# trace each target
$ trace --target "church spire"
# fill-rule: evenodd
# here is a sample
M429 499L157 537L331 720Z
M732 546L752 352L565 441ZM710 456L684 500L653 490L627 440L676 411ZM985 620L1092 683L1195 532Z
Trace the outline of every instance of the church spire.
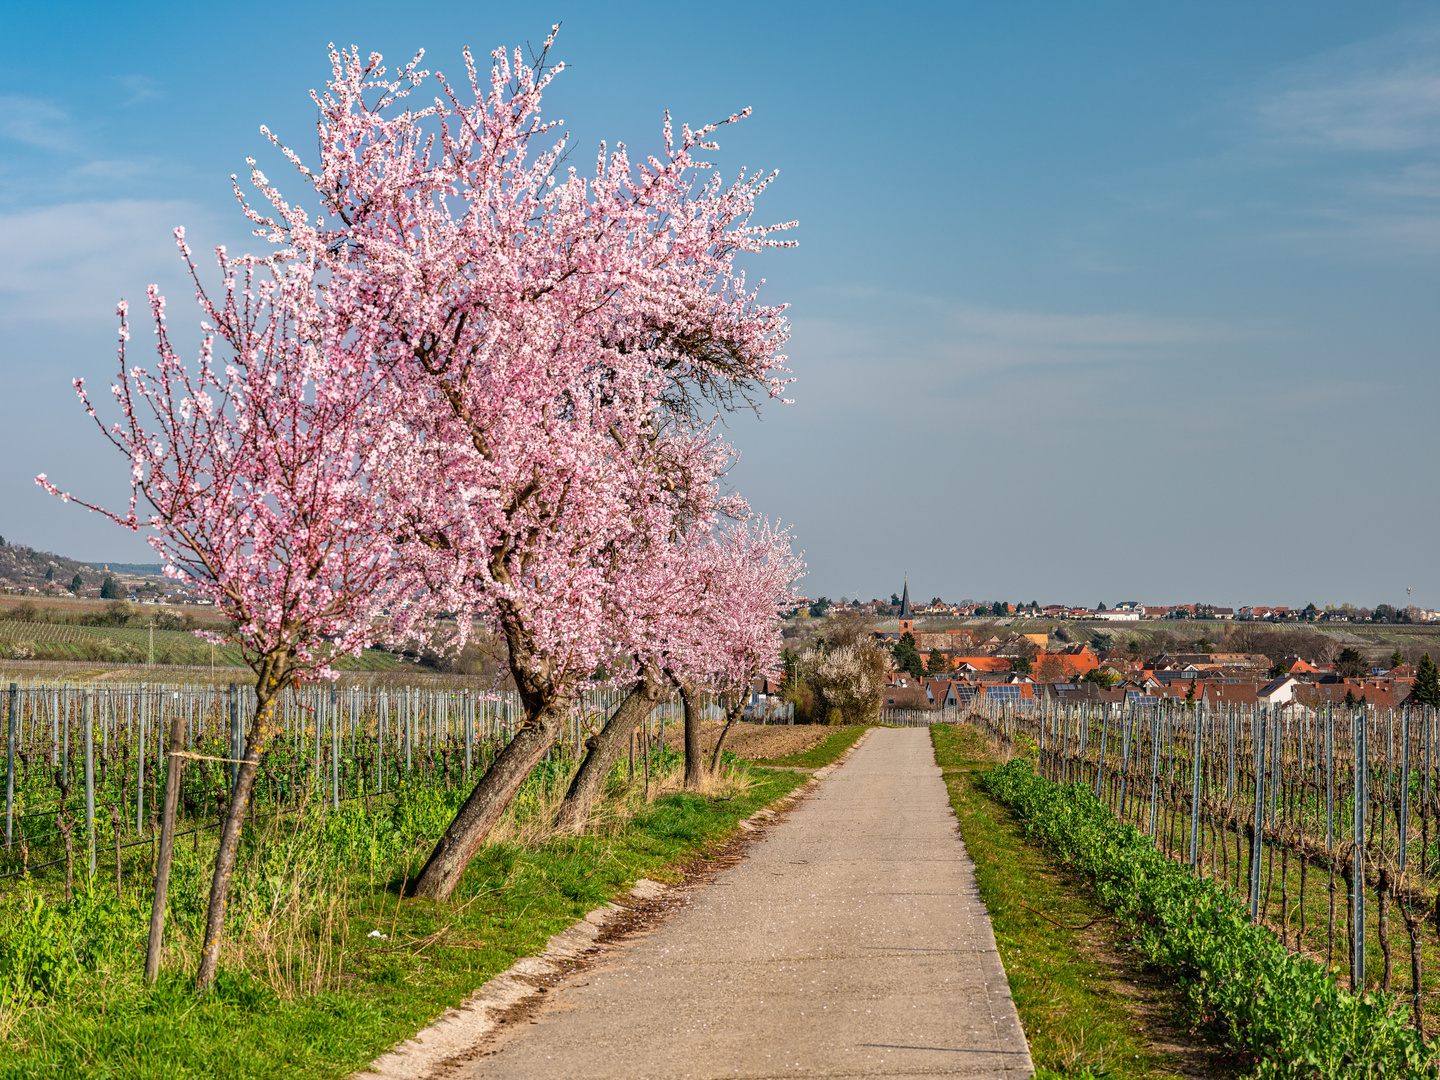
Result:
M913 619L913 614L908 593L908 575L907 573L903 592L899 617L901 619Z

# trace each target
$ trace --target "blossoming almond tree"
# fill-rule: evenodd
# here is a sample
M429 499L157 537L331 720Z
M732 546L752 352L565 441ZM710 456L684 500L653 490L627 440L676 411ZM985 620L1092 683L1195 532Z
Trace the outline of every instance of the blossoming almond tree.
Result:
M535 64L493 52L488 85L467 51L465 94L437 75L439 94L424 109L404 110L404 98L427 77L415 60L389 81L378 57L332 51L332 80L318 95L320 162L315 171L282 146L320 202L315 217L287 201L252 163L252 176L270 210L246 207L260 234L326 267L329 305L374 314L381 327L374 354L409 406L401 415L411 434L411 461L394 465L393 476L430 475L432 491L418 492L407 532L420 565L434 555L450 580L469 579L471 613L491 621L503 636L527 720L474 789L416 882L417 893L444 899L528 773L558 735L575 687L607 652L604 612L615 607L600 560L628 542L637 481L663 487L674 479L643 469L670 416L692 417L703 400L725 407L781 395L786 382L781 350L787 335L783 308L761 305L733 264L737 255L783 244L749 221L756 199L774 175L696 181L716 125L676 133L666 119L663 155L634 168L623 147L600 152L592 176L561 172L565 138L535 152L530 144L558 127L540 119L541 94L561 68L546 66L553 32Z
M659 440L657 448L668 460L657 472L676 481L651 491L665 505L647 514L634 506L636 527L627 546L608 561L610 607L606 633L617 655L607 666L630 689L597 734L586 742L587 752L572 781L557 816L557 827L574 832L582 831L612 766L628 746L636 728L669 690L670 681L664 673L685 661L678 653L688 646L691 622L708 604L711 535L718 518L748 516L748 508L736 496L720 497L717 484L733 457L729 447L702 434L691 438Z
M715 603L712 616L705 621L706 643L700 653L710 658L707 683L724 704L727 723L716 742L709 771L716 772L726 736L743 714L754 682L779 673L782 646L779 607L795 598L795 584L805 570L802 558L792 551L790 533L758 518L726 531L715 545Z
M206 989L216 976L229 887L258 761L276 732L276 700L295 679L330 676L333 659L360 651L383 618L400 634L417 616L411 577L399 563L374 482L378 463L389 455L383 423L387 391L366 362L363 327L337 325L316 305L312 263L221 259L222 299L214 304L200 283L179 229L176 233L205 317L199 363L186 365L170 340L163 297L151 285L149 297L158 355L154 368L126 367L130 331L126 304L120 304L120 373L113 387L121 418L108 428L99 418L81 381L75 383L83 404L108 438L131 462L129 509L118 513L62 493L41 474L39 484L132 530L149 530L149 542L166 562L166 572L209 596L234 625L233 636L256 675L254 708L217 852L197 985ZM217 339L228 348L227 363L213 355Z

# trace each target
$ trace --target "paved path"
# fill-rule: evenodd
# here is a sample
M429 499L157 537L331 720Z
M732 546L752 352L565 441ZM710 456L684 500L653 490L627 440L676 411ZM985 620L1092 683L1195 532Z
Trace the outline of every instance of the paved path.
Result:
M476 1078L845 1077L1029 1077L1032 1064L994 940L925 729L876 729L832 777L749 849L746 859L696 891L693 902L551 994L545 1008L500 1042L498 1053L465 1063L455 1075Z

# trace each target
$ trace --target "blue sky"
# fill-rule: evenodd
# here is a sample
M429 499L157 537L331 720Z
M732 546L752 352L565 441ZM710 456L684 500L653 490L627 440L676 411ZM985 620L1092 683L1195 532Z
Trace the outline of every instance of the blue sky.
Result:
M916 594L1029 602L1404 603L1440 607L1437 405L1440 380L1440 17L1430 4L847 4L601 5L300 4L280 16L219 5L0 4L0 404L0 530L7 539L93 559L149 559L140 540L43 495L30 481L39 470L74 490L120 502L124 469L75 404L68 380L106 381L114 368L114 302L158 281L169 293L172 330L184 325L189 295L177 277L169 230L183 223L194 246L252 246L228 185L251 154L288 190L299 187L257 130L265 122L304 152L313 120L307 92L324 81L330 40L401 61L423 45L429 68L458 72L460 49L540 41L552 21L564 23L556 54L570 65L547 102L586 157L601 138L654 147L663 109L698 123L753 105L756 116L725 136L718 164L781 169L761 216L800 219L799 248L754 260L770 297L793 302L795 403L729 425L744 453L733 480L759 510L792 523L807 554L809 594L887 596L907 570Z

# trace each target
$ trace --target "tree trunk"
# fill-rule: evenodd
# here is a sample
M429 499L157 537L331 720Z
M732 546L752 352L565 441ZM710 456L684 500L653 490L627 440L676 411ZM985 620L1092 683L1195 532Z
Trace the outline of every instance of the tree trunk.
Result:
M1412 1023L1423 1040L1425 1034L1423 1020L1422 997L1422 974L1421 919L1416 903L1418 897L1408 892L1401 892L1398 897L1410 944L1411 968L1411 989Z
M262 750L275 735L275 706L279 696L289 681L285 661L268 658L263 664L256 686L256 705L243 757L236 776L220 838L212 879L203 949L196 979L197 990L206 991L213 985L217 972L229 890L238 852L238 845Z
M471 860L524 782L561 733L570 701L568 696L556 695L543 702L519 728L479 781L438 842L415 883L412 894L445 901L454 892Z
M737 698L732 702L730 707L727 711L726 724L720 735L713 753L709 771L712 776L716 774L724 741L730 729L740 718L743 714L744 704L743 698Z
M588 751L568 790L557 817L556 825L562 832L581 833L609 773L638 726L648 715L664 694L664 684L646 669L641 678L607 720L601 731L586 742Z
M1388 868L1381 866L1376 887L1378 905L1378 917L1377 930L1383 957L1383 970L1382 991L1388 994L1391 990L1392 972L1392 961L1388 914L1390 891L1391 885Z
M695 690L682 682L680 689L684 718L684 735L685 757L684 787L689 790L698 789L701 785L703 769L703 753L701 745L700 716L694 700Z

